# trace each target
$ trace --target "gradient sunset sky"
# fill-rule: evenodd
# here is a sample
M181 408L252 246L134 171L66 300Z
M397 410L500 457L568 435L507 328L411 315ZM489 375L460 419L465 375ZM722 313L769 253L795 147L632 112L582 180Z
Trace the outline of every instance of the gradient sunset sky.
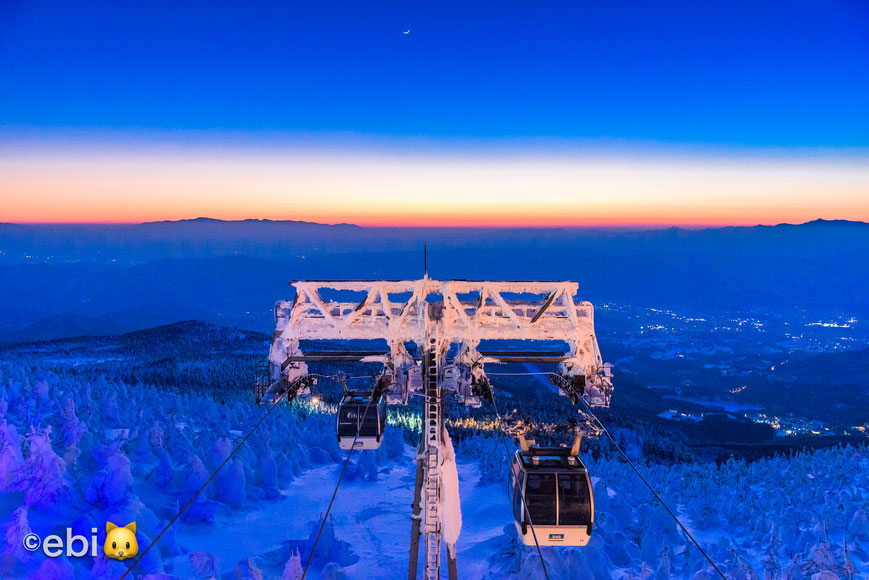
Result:
M869 220L869 4L858 0L817 2L306 2L90 2L83 4L14 0L0 4L0 222L133 222L206 216L225 219L261 218L390 225L766 224L824 219Z

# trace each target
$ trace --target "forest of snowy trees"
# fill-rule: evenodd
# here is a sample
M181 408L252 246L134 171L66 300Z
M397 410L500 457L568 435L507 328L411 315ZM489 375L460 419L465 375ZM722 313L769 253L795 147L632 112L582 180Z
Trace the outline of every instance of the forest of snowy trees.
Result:
M139 546L147 546L265 412L246 390L220 393L138 382L108 374L41 368L5 361L0 369L0 577L117 579L130 564L102 557L52 558L23 549L25 534L62 534L66 527L86 536L97 527L103 540L106 522L137 522ZM677 512L729 579L810 579L865 578L869 571L869 447L836 447L747 462L733 459L717 463L694 461L666 462L650 457L641 466L651 483ZM283 542L281 549L265 559L260 552L229 562L223 554L197 549L197 534L212 534L225 514L266 512L292 494L309 494L311 503L327 503L337 471L330 469L322 486L293 487L298 479L315 470L339 465L344 457L337 447L330 405L303 403L278 407L182 516L183 534L176 523L134 570L139 578L299 578L314 537ZM550 578L682 578L698 580L715 578L713 570L624 462L599 444L586 460L595 481L596 525L591 543L586 548L548 548L543 551ZM378 451L358 453L345 477L350 484L377 493L387 473L413 469L410 448L418 425L410 411L393 411L385 443ZM455 440L459 464L472 467L477 481L461 480L461 486L490 486L494 496L502 491L508 457L500 439L493 432L474 432L472 421L453 424L463 434ZM491 526L497 539L491 552L475 551L488 578L543 577L536 550L520 545L511 520L498 519L477 523ZM313 562L317 577L399 577L404 570L366 572L357 566L361 530L342 528L330 520ZM621 427L614 433L632 457L643 457L644 433ZM220 530L230 538L234 529Z

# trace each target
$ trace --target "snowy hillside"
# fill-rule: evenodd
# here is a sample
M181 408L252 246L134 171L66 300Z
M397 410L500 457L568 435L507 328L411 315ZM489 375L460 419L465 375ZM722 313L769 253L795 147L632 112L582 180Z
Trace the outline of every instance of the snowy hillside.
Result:
M21 549L28 528L43 538L71 527L79 534L96 527L102 540L105 522L137 522L140 545L144 548L266 411L250 401L250 376L267 343L263 335L191 322L115 337L79 339L5 347L0 353L0 382L2 399L0 525L6 545L0 576L24 576L43 567L43 577L56 577L67 564L81 577L117 577L130 563L83 558L53 559ZM854 569L866 568L866 450L843 448L750 463L703 464L688 440L624 412L607 412L605 420L628 455L647 463L649 476L725 570L751 566L759 576L795 561L808 578L825 566L846 578L845 540ZM324 380L317 386L322 403L277 408L207 489L136 568L136 575L161 573L180 578L261 571L264 577L281 577L304 565L317 526L333 489L342 459L334 437L334 404L341 388ZM311 577L400 578L407 566L413 477L412 446L419 434L418 408L390 408L391 428L382 449L354 457L313 560ZM583 446L596 486L597 528L587 549L545 549L548 570L553 577L628 578L669 568L672 577L692 578L704 564L625 464L614 458L607 441L598 439ZM484 405L480 410L453 409L447 422L456 448L463 518L457 549L461 573L466 578L543 576L537 554L518 543L505 493L506 452L495 431L492 410ZM544 426L537 439L556 441L569 416L563 398L508 377L499 377L499 396Z
M106 520L122 524L137 521L139 546L147 545L265 411L241 392L219 403L209 394L143 384L128 384L109 377L84 377L4 365L0 386L0 532L5 541L0 576L46 578L118 578L130 563L91 557L52 558L22 548L25 534L63 534L67 526L84 535L94 526L103 534ZM652 464L645 467L650 479L701 540L729 578L811 578L859 578L869 573L869 449L848 447L753 462ZM333 415L299 405L278 408L134 571L138 577L161 578L254 577L297 578L305 561L320 517L333 490L342 457L335 440ZM407 567L413 475L411 435L393 426L379 451L361 453L353 460L312 564L312 578L403 578ZM713 578L711 571L623 462L605 455L587 461L595 479L597 526L588 548L545 548L544 552L551 578ZM505 453L499 439L481 435L456 442L464 524L456 549L462 578L543 577L536 551L518 543L504 486Z

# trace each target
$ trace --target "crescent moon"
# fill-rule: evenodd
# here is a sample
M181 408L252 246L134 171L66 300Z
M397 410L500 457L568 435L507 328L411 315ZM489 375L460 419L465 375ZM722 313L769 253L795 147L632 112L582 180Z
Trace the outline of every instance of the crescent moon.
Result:
M410 29L409 29L405 31L403 31L403 34L406 35L410 33Z

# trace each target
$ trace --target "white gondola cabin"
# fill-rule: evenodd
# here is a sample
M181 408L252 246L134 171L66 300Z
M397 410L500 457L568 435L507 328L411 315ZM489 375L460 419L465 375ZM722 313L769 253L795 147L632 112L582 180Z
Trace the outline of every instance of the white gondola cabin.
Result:
M379 448L386 425L387 415L387 402L385 394L380 395L376 401L370 401L371 393L364 392L360 393L351 392L344 395L339 406L337 416L337 435L339 447L345 451L353 448L365 450Z
M579 457L571 452L571 448L533 448L526 451L516 451L511 465L510 488L515 523L519 536L526 545L535 545L535 533L537 543L542 546L585 546L589 541L594 522L594 504L592 484L586 467Z

